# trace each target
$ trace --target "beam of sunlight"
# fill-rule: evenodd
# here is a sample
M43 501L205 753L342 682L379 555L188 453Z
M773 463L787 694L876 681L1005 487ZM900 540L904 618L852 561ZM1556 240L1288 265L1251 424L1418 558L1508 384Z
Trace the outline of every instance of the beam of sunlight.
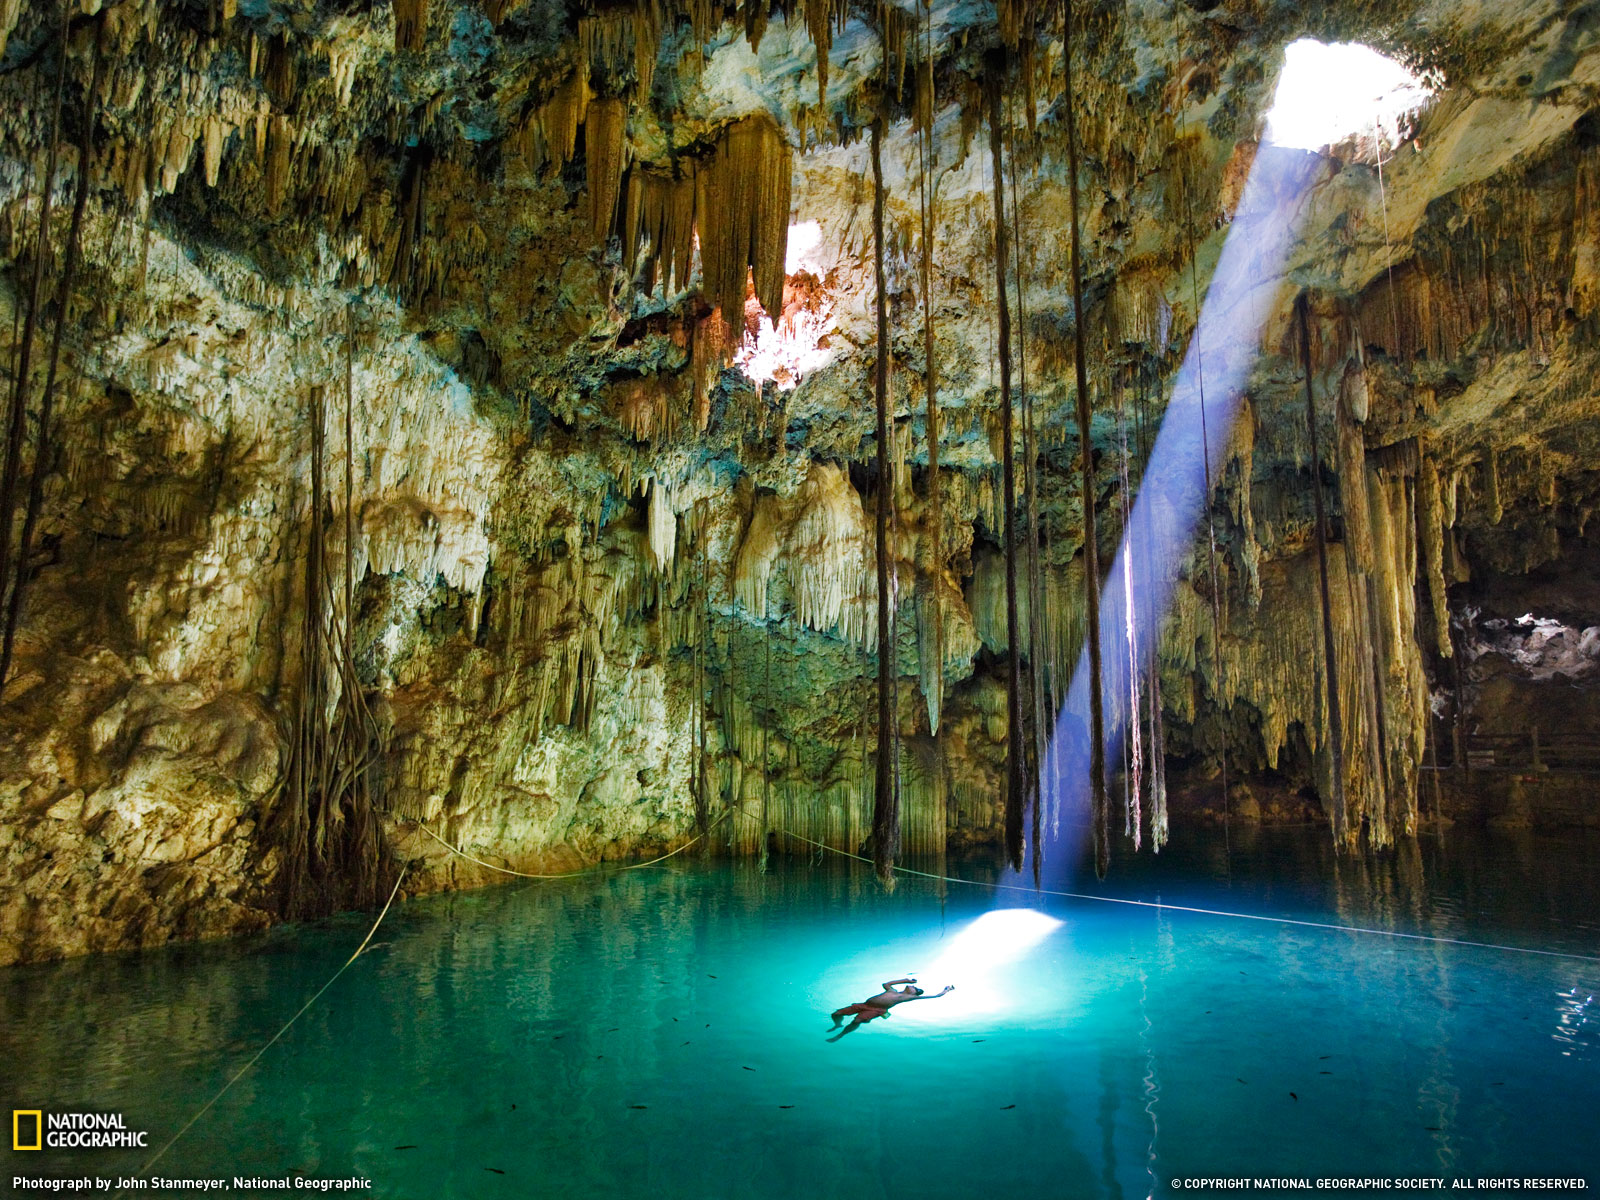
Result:
M1100 629L1105 750L1108 767L1117 762L1128 716L1129 664L1124 641L1129 615L1140 630L1154 630L1165 613L1205 504L1208 456L1212 479L1221 470L1234 419L1269 317L1279 308L1287 252L1299 229L1321 160L1316 154L1264 145L1257 154L1203 303L1198 323L1180 370L1114 565L1103 577ZM1041 772L1042 801L1050 818L1045 858L1056 880L1073 870L1087 830L1089 787L1089 685L1086 647L1081 654ZM1132 615L1122 577L1125 569L1133 574Z
M992 1012L1016 1006L1013 998L1027 993L1025 958L1063 923L1033 908L998 909L981 915L945 942L940 953L918 976L919 984L933 994L949 983L956 989L938 1003L965 1013Z

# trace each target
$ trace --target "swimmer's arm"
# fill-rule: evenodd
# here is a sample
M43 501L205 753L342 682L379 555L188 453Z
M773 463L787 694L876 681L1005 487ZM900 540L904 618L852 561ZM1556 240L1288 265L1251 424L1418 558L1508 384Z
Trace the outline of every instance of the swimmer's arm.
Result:
M939 998L948 993L954 990L953 985L947 985L941 992L930 994L926 994L919 996L911 997L910 1000L926 1000Z
M916 984L916 977L906 977L884 982L881 986L883 990L888 990L899 984Z

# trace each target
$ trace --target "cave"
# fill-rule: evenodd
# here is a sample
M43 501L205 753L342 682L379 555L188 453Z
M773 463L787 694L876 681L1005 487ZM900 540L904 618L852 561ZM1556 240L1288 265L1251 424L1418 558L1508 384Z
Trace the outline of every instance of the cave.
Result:
M1526 1190L1585 1195L1600 1179L1600 531L1600 23L1600 6L1560 0L374 0L0 0L0 1052L12 1125L7 1194L353 1192L388 1197L1055 1197Z

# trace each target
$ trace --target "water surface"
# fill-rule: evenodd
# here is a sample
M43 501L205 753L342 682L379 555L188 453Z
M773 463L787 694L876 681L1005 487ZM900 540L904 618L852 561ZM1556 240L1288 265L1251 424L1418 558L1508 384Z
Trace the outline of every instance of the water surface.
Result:
M366 954L162 1160L164 1175L365 1175L381 1197L814 1197L1141 1196L1170 1192L1173 1176L1584 1175L1600 1187L1599 963L907 880L886 896L859 863L776 859L772 871L678 860L657 868L418 900L394 908ZM0 972L0 1036L8 1106L119 1111L159 1146L345 961L371 919L355 915L233 943L107 957ZM1456 834L1367 859L1335 859L1324 830L1235 831L1225 849L1220 833L1181 830L1162 857L1120 858L1103 888L1074 875L1075 890L1600 955L1596 840ZM905 974L958 989L831 1042L828 1013ZM973 953L959 935L994 906L1037 908L1062 924L1009 962L1005 922ZM30 1171L131 1175L141 1153L29 1154ZM997 878L988 863L950 863L965 878Z

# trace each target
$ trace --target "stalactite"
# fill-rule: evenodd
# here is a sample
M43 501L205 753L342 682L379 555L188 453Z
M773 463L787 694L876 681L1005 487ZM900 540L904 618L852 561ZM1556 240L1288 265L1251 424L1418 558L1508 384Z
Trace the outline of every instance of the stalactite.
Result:
M1000 38L1007 48L1013 51L1018 49L1024 38L1024 31L1027 25L1031 24L1032 7L1023 0L997 0L996 10Z
M1343 519L1346 602L1354 638L1355 668L1345 678L1359 717L1347 731L1346 744L1354 746L1362 768L1352 772L1353 789L1347 785L1348 837L1360 838L1359 820L1365 819L1374 846L1390 844L1391 789L1388 769L1388 698L1381 652L1380 607L1375 598L1378 574L1390 572L1389 560L1379 549L1384 511L1374 505L1362 419L1367 412L1367 397L1357 342L1357 356L1347 363L1337 391L1336 415L1338 478Z
M848 0L802 0L801 4L808 33L815 49L818 84L819 105L826 109L827 103L827 87L833 30L836 26L841 28L848 14Z
M590 101L585 122L585 157L592 236L603 245L615 222L617 206L621 191L622 176L627 164L626 130L628 109L621 99L607 98Z
M911 62L906 48L912 43L916 30L916 18L899 7L891 0L878 0L877 13L883 68L883 86L886 93L892 93L897 99L903 95L905 74Z
M652 292L659 282L668 294L687 288L690 278L695 226L695 165L692 159L679 163L679 174L670 177L636 168L630 173L630 190L637 189L637 228L625 234L624 252L631 264L636 264L639 250L638 239L646 239L652 251L646 257L645 289Z
M746 39L752 50L758 52L760 43L768 26L770 15L769 6L772 0L744 0L743 7L745 22Z
M1333 815L1332 824L1336 845L1345 846L1350 844L1349 813L1345 790L1342 717L1328 568L1326 520L1324 510L1309 334L1308 300L1303 293L1296 300L1302 367L1305 379L1308 430L1310 451L1323 638L1324 671L1332 764Z
M613 7L579 18L578 37L582 54L590 70L606 80L618 80L631 69L635 77L634 92L639 101L647 100L651 91L661 32L659 11L653 0L643 0L632 8Z
M428 0L394 0L393 6L395 33L395 50L400 51L422 51L425 47L428 17Z
M727 335L727 324L718 310L714 310L694 325L691 335L691 369L695 428L700 432L705 432L709 424L711 395L717 376L730 361L732 343Z
M578 128L585 122L592 97L586 61L562 82L544 103L533 109L523 124L521 135L521 151L529 169L537 172L547 169L557 170L572 158L576 149Z
M266 202L269 213L278 214L282 210L290 175L290 164L294 138L293 128L288 117L277 113L270 122L265 169Z
M1482 469L1484 480L1484 500L1490 524L1498 525L1503 517L1503 505L1501 495L1499 462L1497 449L1492 445L1485 451L1482 463Z
M206 185L211 188L215 188L218 182L224 141L227 136L228 130L220 120L212 116L205 122L203 160Z
M1158 658L1153 646L1149 658L1147 695L1150 727L1151 766L1150 795L1151 814L1150 819L1152 849L1158 853L1166 844L1169 836L1168 797L1166 773L1163 706Z
M7 377L12 380L13 389L17 381L18 355L20 345L23 311L27 307L19 294L14 296L12 307L12 321L7 360ZM26 217L32 198L31 186L32 178L31 173L25 172L22 178L22 187L15 211L11 232L13 255L17 253L16 244L20 242L26 222ZM10 415L8 396L6 411L8 419Z
M1384 775L1386 804L1381 825L1374 824L1384 835L1383 846L1395 836L1410 836L1416 832L1419 771L1427 738L1429 696L1419 643L1415 637L1419 559L1414 522L1417 445L1409 440L1385 450L1367 479L1374 518L1374 549L1378 567L1368 579L1374 649L1375 693L1379 698L1379 747Z
M1444 570L1444 541L1448 534L1440 483L1436 464L1423 447L1420 452L1415 519L1416 536L1425 571L1438 653L1444 658L1452 657L1453 649L1449 627L1448 593Z
M656 572L665 573L670 569L675 558L677 525L668 490L658 478L651 481L648 508L648 542Z
M74 203L69 225L56 300L57 311L39 409L34 454L23 523L15 558L15 571L4 623L3 643L0 647L0 692L9 676L16 634L30 577L34 535L42 505L45 476L51 470L52 444L51 424L64 331L70 318L76 274L81 254L81 233L92 173L94 116L98 100L107 18L103 13L97 18L90 73L81 118ZM11 513L9 507L0 510L8 523Z
M1099 609L1100 580L1095 512L1096 500L1091 432L1091 412L1087 378L1082 277L1078 157L1075 110L1078 102L1073 86L1072 61L1072 0L1065 0L1064 57L1071 236L1071 269L1073 288L1075 385L1083 501L1085 582L1085 641L1089 655L1090 747L1090 788L1097 875L1103 877L1109 865L1109 802L1106 785L1103 736L1104 731Z
M769 316L782 313L793 154L771 117L760 115L742 119L725 128L715 155L696 174L696 226L699 237L703 284L708 299L721 311L732 342L741 334L747 282L753 273L756 298Z
M876 409L876 558L878 657L877 736L873 817L873 861L878 878L885 887L892 887L899 836L898 798L893 772L893 723L896 717L891 697L897 652L890 634L889 535L889 507L892 489L889 467L888 370L889 334L885 271L884 222L884 194L881 149L884 120L881 114L872 124L870 146L874 185L873 224L877 340L874 385Z

